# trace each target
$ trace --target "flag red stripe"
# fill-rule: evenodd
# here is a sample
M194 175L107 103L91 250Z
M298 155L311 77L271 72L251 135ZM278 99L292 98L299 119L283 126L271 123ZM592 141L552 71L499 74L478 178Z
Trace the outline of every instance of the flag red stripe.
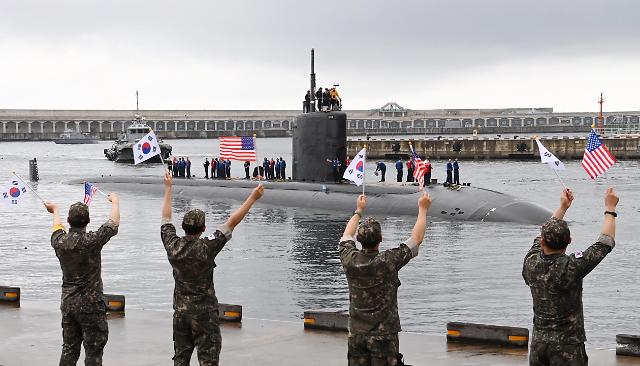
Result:
M599 160L591 153L586 153L586 158L588 162L594 171L598 175L602 174L605 171L602 166Z
M587 165L585 161L583 159L582 166L588 174L592 180L593 179L594 179L597 175L592 172L591 168Z

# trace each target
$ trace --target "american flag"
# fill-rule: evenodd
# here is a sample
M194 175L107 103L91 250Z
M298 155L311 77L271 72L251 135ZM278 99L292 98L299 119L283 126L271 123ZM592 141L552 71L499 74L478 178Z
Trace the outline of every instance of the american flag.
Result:
M220 158L224 159L246 161L256 161L256 157L255 142L253 137L219 137L220 149Z
M84 185L84 196L83 203L88 206L91 204L94 195L98 189L95 185L91 184L92 183L85 182Z
M599 138L594 129L592 129L588 138L582 162L582 166L593 180L594 179L613 166L616 160Z
M414 161L414 166L415 164L413 175L416 180L419 183L421 190L424 186L424 176L426 172L426 165L422 161L413 148L412 149L412 157Z

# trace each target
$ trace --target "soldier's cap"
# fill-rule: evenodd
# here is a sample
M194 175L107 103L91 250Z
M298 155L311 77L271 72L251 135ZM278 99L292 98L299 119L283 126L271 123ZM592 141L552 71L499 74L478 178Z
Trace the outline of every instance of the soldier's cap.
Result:
M201 227L205 226L205 214L202 210L198 209L192 209L185 214L183 220L183 225L186 225L194 227Z
M361 222L358 227L357 232L357 240L362 244L369 245L373 245L377 244L382 240L380 223L372 217L365 217Z
M551 217L542 225L541 230L541 237L549 247L556 249L561 249L565 248L570 242L570 231L567 222L563 220L559 219L555 217Z
M89 222L89 210L88 206L80 202L76 202L70 206L68 216L71 221L78 222Z

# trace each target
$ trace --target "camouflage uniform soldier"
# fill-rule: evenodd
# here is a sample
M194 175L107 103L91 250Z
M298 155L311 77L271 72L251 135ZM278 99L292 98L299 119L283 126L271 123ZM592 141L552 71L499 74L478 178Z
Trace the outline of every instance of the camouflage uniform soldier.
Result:
M585 334L582 301L582 292L583 278L595 268L614 247L616 207L619 200L612 188L608 188L605 195L605 217L600 236L596 242L583 252L579 252L569 255L565 254L566 248L571 241L570 231L567 224L563 219L573 200L573 193L567 188L562 193L560 207L554 212L553 216L542 225L541 235L535 238L533 246L524 258L523 277L532 292L534 317L533 335L530 347L529 359L530 365L549 365L576 366L589 364L584 344L586 338Z
M200 365L218 365L222 341L218 321L218 305L213 282L213 271L216 266L214 260L231 236L233 230L239 224L255 202L263 195L264 189L261 184L256 187L246 201L231 215L227 221L208 237L200 238L206 229L204 212L197 209L191 210L184 215L182 227L186 234L184 237L179 237L172 222L172 175L166 171L164 180L165 186L164 202L162 216L161 237L170 263L172 267L175 281L173 304L174 312L173 323L174 355L174 365L189 365L193 349L197 347L197 354Z
M108 340L108 330L101 275L101 249L117 233L120 220L119 199L115 194L108 194L112 205L110 216L107 222L94 232L87 232L86 227L90 222L88 206L79 202L71 205L67 220L70 226L68 234L61 223L58 208L54 203L44 202L47 211L53 214L53 232L51 238L51 244L59 260L63 275L61 302L63 337L63 348L59 365L76 365L80 355L81 346L84 342L85 356L85 365L102 365L103 350Z
M395 248L380 252L379 247L382 237L380 224L374 219L367 216L358 226L359 220L366 206L366 199L363 194L358 197L357 208L347 225L339 245L340 258L348 281L350 302L349 317L348 359L350 366L366 365L371 366L402 365L402 356L399 352L399 341L398 334L401 330L397 302L397 291L400 284L397 272L418 254L418 249L423 240L425 232L427 212L431 202L430 196L425 192L418 200L418 216L410 238ZM362 250L357 250L354 238L362 245Z

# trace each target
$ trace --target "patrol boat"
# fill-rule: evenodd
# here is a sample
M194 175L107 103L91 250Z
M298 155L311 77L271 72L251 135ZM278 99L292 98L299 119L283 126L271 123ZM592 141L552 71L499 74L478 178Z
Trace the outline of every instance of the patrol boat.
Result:
M144 121L144 119L139 112L138 101L138 91L136 91L136 113L131 125L127 128L125 133L108 149L104 149L104 154L108 160L124 163L134 163L133 148L136 143L148 133L152 130ZM168 159L172 151L172 146L159 140L161 153L143 162L146 163L161 163L163 159Z
M58 139L54 139L53 142L57 144L97 144L98 140L87 133L82 133L76 132L70 129L65 129L64 133L61 133Z
M125 133L108 149L104 149L104 153L108 160L123 163L134 163L133 149L134 145L144 136L152 130L144 121L140 114L136 114L132 124L127 128ZM172 146L159 140L159 144L161 149L161 154L163 159L168 159L172 151ZM145 161L145 163L161 163L160 155L157 155Z

